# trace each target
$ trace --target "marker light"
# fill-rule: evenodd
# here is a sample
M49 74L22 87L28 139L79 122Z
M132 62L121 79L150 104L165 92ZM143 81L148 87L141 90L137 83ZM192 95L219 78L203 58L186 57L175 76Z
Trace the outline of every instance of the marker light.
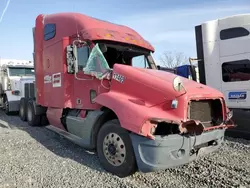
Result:
M232 110L227 113L226 121L229 121L233 116L233 111Z
M178 102L175 98L173 101L172 99L171 108L172 108L176 109L178 106Z

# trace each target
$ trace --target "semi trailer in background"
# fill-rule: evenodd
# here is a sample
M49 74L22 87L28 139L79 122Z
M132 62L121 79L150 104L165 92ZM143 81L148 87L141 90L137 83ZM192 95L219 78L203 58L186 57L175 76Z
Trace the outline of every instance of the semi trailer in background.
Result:
M17 112L19 111L20 99L26 96L26 95L29 96L27 85L29 83L33 83L33 82L35 78L34 71L33 62L24 60L6 59L0 59L0 103L7 115L11 112Z
M222 93L208 86L197 83L168 72L158 70L151 54L154 52L154 48L134 30L128 27L107 22L77 13L58 13L47 15L39 15L36 19L35 25L33 29L34 45L35 82L29 87L33 97L23 97L20 108L25 109L22 119L27 121L30 126L36 126L45 125L50 129L62 135L89 150L95 150L103 167L108 171L120 177L124 177L134 173L137 169L143 172L149 172L185 164L206 153L210 153L218 149L223 141L225 129L235 126L231 119L232 115L227 107Z

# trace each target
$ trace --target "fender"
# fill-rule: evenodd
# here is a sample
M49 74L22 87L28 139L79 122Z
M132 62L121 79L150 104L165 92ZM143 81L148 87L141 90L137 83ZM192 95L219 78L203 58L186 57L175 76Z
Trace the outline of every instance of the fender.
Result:
M16 95L12 94L12 91L8 90L6 91L5 92L5 93L7 97L9 102L16 101L20 101L21 97L20 95Z
M5 95L8 101L9 105L9 111L12 112L19 111L19 107L20 101L21 96L12 94L12 91L8 90L6 92L5 90Z
M114 91L110 91L106 93L103 93L97 96L94 101L97 103L110 109L116 114L120 122L121 126L122 127L128 130L138 134L141 134L141 130L142 126L147 118L149 117L148 112L149 114L149 108L145 106L145 102L139 99L136 99L128 95L120 93Z

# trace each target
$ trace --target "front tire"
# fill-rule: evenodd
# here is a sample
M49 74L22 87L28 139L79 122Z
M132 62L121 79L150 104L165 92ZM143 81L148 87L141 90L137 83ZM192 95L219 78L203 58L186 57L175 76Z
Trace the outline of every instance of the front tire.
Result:
M101 128L98 134L97 141L97 153L101 164L105 170L111 173L116 175L121 178L131 175L136 172L136 162L131 140L127 131L121 127L119 122L116 118L115 120L111 120L105 123Z
M27 110L27 121L30 126L39 126L41 123L41 116L37 115L35 115L35 111L33 103L33 101L31 100L28 101Z

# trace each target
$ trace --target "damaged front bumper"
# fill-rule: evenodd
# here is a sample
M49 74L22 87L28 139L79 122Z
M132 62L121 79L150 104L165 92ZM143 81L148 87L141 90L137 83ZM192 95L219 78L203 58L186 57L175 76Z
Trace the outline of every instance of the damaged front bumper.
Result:
M225 129L215 129L195 136L191 136L175 134L166 136L155 136L154 140L132 133L130 134L139 171L146 172L150 172L165 169L182 165L191 162L199 157L217 150L221 145L224 140Z

